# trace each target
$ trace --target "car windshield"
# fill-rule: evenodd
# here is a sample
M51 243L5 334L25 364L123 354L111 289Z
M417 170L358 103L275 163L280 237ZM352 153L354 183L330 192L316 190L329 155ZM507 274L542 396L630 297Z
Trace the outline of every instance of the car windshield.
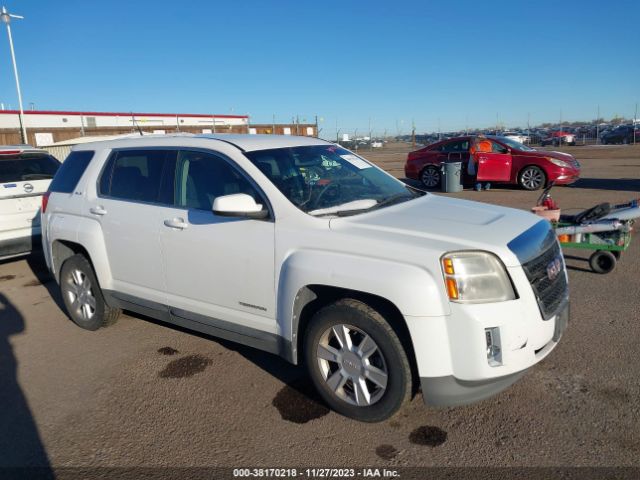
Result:
M291 202L303 211L315 216L328 215L349 215L413 199L421 194L379 169L360 157L336 145L314 145L254 151L244 153Z
M514 149L522 151L535 151L535 149L527 146L519 142L507 137L499 136L494 136L490 138L494 138L504 144Z
M60 165L58 161L49 155L38 153L29 154L28 152L23 154L0 155L0 183L4 183L33 180L46 179L52 179Z

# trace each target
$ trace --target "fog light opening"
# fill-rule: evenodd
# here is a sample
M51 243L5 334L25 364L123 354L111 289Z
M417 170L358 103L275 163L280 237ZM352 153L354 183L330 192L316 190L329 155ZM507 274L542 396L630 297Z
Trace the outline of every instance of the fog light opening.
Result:
M485 331L486 348L487 358L488 364L493 367L500 366L502 365L502 358L500 338L500 329L497 327L493 327L491 328L486 328Z

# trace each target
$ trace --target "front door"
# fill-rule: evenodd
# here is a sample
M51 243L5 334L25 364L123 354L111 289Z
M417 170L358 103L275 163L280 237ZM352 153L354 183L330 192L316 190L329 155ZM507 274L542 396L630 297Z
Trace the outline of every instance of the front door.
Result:
M219 196L237 193L245 193L253 196L258 203L265 204L264 197L232 162L219 153L184 150L178 154L175 187L175 208L164 208L160 238L163 256L168 302L174 314L192 320L211 323L218 326L220 320L251 328L275 333L274 240L274 223L272 217L262 220L217 216L212 211L213 200Z
M474 158L477 165L477 181L509 181L511 177L512 159L511 154L508 148L499 143L494 141L490 141L491 145L490 151L483 151L483 149L474 153Z

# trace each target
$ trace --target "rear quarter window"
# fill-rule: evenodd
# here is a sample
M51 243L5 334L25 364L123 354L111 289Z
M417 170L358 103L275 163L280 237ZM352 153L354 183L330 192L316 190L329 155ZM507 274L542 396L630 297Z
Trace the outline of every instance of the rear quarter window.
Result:
M67 157L60 167L58 171L50 184L49 191L53 192L70 193L75 189L79 180L93 157L95 152L91 151L72 151Z

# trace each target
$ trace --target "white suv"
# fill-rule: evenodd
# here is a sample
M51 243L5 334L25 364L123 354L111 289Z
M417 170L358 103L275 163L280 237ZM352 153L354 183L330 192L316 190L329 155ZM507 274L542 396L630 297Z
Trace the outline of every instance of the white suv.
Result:
M46 152L26 145L0 146L0 260L26 254L32 251L33 247L40 249L40 216L41 196L46 192L53 177L61 163Z
M483 399L509 386L555 347L568 321L568 283L561 250L548 222L527 212L433 195L414 190L367 161L337 145L313 138L264 135L149 136L76 146L56 176L43 207L43 242L47 263L59 283L68 313L76 324L92 331L116 321L121 308L277 354L295 364L304 362L320 395L335 411L363 421L379 421L393 415L421 385L425 402L432 405L458 405Z

